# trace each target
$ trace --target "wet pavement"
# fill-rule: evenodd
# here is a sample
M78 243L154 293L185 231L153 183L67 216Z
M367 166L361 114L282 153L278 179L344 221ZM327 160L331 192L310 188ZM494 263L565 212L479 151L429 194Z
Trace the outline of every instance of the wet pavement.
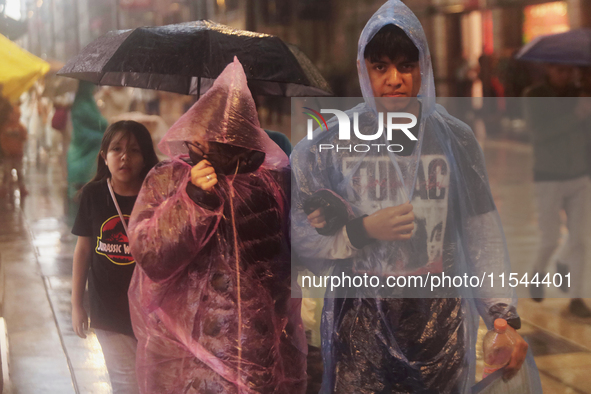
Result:
M59 164L59 156L44 159L39 165L28 165L26 183L30 193L24 200L18 199L18 193L0 202L0 261L5 273L3 314L7 323L10 348L10 362L13 393L110 393L111 389L103 358L96 337L91 334L85 339L78 338L72 331L70 317L71 268L75 239L70 233L72 217L64 203L65 177ZM555 298L538 304L528 299L521 299L518 310L523 320L522 334L529 342L536 358L545 393L591 393L591 319L582 319L571 316L567 311L568 299ZM531 171L532 163L532 146L513 142L485 141L484 147L492 190L503 221L514 271L527 272L532 263L537 243L537 231ZM481 369L481 351L477 352Z
M3 208L0 212L0 226L2 245L0 255L5 271L5 295L4 316L7 321L10 351L10 368L13 393L89 393L100 394L112 392L102 354L96 336L92 333L85 339L78 338L72 330L70 305L72 261L76 238L70 233L72 214L68 214L64 199L66 187L65 177L57 157L52 157L37 165L29 165L26 178L29 195L21 199L16 196L2 200ZM12 262L8 262L7 248L21 252ZM23 279L14 276L12 270L25 271ZM24 294L20 297L15 296L14 291Z

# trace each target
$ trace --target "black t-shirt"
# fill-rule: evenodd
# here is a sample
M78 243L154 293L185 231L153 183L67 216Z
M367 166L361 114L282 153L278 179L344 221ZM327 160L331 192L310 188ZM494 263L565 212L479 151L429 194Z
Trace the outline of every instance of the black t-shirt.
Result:
M73 235L91 237L93 249L88 279L89 287L90 311L91 327L117 332L133 336L127 293L135 265L135 262L129 250L129 242L116 208L108 189L106 179L86 185L82 191L80 207L72 231ZM128 221L137 196L124 196L116 195L117 201L124 217Z

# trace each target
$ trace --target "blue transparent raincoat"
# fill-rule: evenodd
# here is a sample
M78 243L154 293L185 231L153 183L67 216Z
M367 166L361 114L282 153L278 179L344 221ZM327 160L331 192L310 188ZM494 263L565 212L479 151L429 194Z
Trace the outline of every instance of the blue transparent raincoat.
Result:
M435 103L435 89L430 55L423 29L414 14L399 0L390 0L372 16L361 34L358 51L359 78L365 102L347 112L353 125L354 113L358 114L359 129L369 134L376 127L377 109L364 59L365 46L384 25L393 24L401 28L418 48L421 82L418 98L420 105L417 127L418 140L411 153L404 156L386 151L351 152L331 150L319 151L319 144L343 144L338 138L338 123L335 118L328 121L328 130L317 129L312 140L303 139L295 148L291 156L292 170L292 247L298 258L317 274L348 275L372 274L383 278L387 276L479 276L509 272L510 266L502 226L490 191L482 152L470 128ZM515 307L517 300L511 288L492 287L485 281L480 287L462 286L434 294L413 292L402 289L386 295L380 288L339 289L337 293L327 294L321 326L324 373L321 393L470 393L475 380L476 343L479 315L490 329L496 317L519 322ZM358 249L344 240L343 223L408 201L412 203L415 216L413 237L407 241L376 241ZM519 374L508 383L500 383L502 391L525 393L542 392L533 356L529 353ZM315 199L329 202L330 214L325 210L328 228L319 232L308 224L306 205ZM388 144L385 132L377 143ZM351 144L362 142L352 137Z

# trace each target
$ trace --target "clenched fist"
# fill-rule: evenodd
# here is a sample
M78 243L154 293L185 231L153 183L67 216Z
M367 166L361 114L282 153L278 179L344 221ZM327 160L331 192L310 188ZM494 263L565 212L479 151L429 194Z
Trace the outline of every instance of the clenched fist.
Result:
M202 160L194 166L191 170L191 182L196 186L200 188L205 191L211 190L218 182L216 173L210 162L206 160Z
M413 212L413 208L410 203L406 203L394 207L390 207L382 209L364 218L363 223L368 236L374 239L392 241L407 240L411 238L414 227L414 221L415 217Z

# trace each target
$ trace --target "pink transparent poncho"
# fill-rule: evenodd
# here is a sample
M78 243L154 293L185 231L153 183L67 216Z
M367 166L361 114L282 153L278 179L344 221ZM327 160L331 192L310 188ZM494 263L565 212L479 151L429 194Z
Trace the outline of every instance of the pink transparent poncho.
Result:
M129 290L130 308L135 335L138 339L137 358L137 375L141 393L304 393L306 383L306 343L300 316L300 300L291 298L291 275L289 241L289 174L287 157L260 128L254 103L249 91L241 64L235 59L218 78L212 88L184 115L168 131L158 148L172 158L157 165L147 176L134 208L129 226L131 250L137 265ZM219 182L210 193L189 185L192 165L185 142L218 143L264 153L264 162L258 167L223 175L216 170Z

